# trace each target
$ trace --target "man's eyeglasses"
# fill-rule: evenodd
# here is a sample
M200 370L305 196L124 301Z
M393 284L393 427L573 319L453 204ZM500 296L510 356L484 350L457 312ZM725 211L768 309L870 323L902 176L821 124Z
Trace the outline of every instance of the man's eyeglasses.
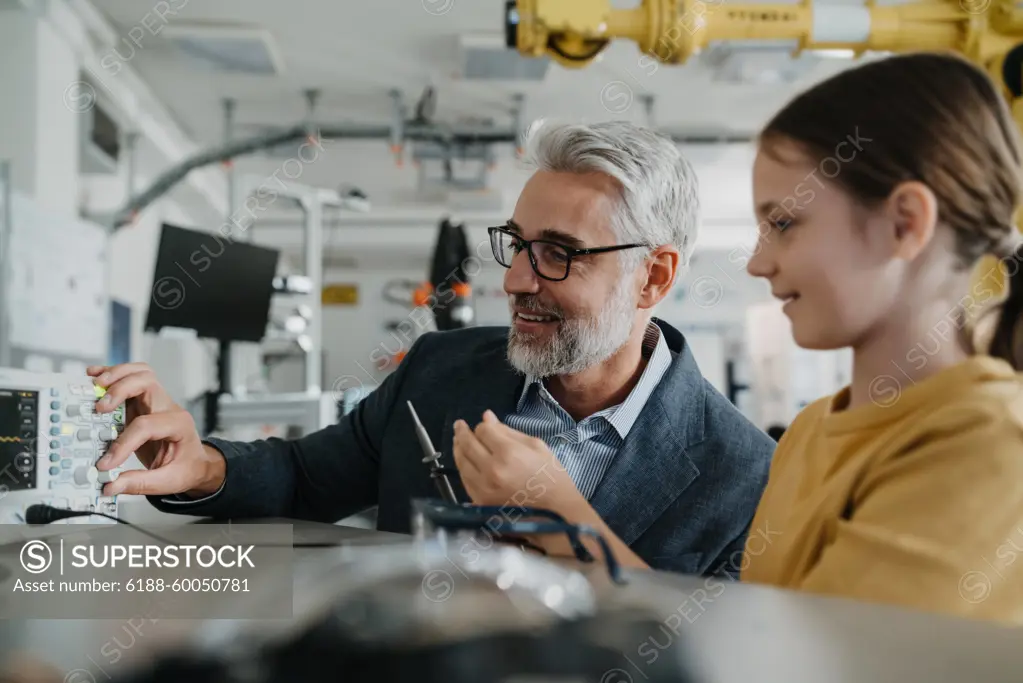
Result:
M571 263L575 256L597 254L648 246L643 244L630 244L580 249L575 249L550 240L526 240L516 233L504 227L492 227L488 229L494 255L498 263L507 268L511 267L514 257L524 249L528 252L531 265L535 273L542 278L553 281L565 280L569 275Z

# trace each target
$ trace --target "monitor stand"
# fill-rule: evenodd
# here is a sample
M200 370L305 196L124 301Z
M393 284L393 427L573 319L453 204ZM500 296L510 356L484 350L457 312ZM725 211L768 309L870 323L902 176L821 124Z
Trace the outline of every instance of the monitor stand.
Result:
M230 392L230 341L221 339L219 343L217 362L218 385L216 389L204 393L204 431L207 435L216 432L219 428L219 399L221 395Z

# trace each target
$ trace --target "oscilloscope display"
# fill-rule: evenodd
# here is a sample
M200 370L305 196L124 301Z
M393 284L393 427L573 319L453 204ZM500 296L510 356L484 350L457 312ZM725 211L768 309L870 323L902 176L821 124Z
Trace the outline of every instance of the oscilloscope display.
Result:
M38 424L38 392L4 389L0 389L0 490L21 490L34 488L36 484L36 463Z

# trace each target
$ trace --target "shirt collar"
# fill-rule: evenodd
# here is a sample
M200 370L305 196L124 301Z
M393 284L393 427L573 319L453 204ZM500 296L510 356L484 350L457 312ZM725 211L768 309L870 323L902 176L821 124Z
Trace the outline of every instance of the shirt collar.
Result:
M671 354L660 328L655 323L649 322L644 336L641 353L648 362L639 380L624 402L599 412L615 429L622 439L626 437L652 393L671 363ZM534 387L537 392L547 392L542 379L528 374L517 404L516 412L522 412Z

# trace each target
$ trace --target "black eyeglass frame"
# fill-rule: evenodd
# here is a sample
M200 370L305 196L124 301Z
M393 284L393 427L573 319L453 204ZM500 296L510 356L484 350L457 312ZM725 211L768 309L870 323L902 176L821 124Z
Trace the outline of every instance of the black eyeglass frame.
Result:
M571 271L572 260L577 256L606 253L634 248L647 247L648 245L640 243L587 248L581 249L573 248L549 239L543 239L527 240L517 233L505 227L496 226L488 228L492 249L497 263L506 268L510 268L511 264L506 265L502 263L497 248L496 235L500 233L508 235L526 249L532 269L536 275L548 281L563 281L567 279ZM567 260L565 266L565 275L560 278L552 278L540 272L532 247L533 243L548 244L563 250L567 255Z

